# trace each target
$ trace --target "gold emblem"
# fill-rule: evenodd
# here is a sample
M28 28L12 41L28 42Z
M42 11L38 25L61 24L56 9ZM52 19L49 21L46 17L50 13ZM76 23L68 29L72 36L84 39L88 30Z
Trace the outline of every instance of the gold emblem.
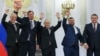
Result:
M6 7L9 9L10 9L11 12L15 10L17 8L21 9L19 10L19 14L17 14L21 17L23 17L23 11L27 11L27 8L32 4L32 0L5 0Z
M32 0L5 0L5 3L7 7L12 8L16 7L16 3L17 4L23 8L26 8L31 5Z
M14 11L17 7L18 8L20 9L18 15L18 16L23 17L23 11L27 11L28 7L32 4L32 0L5 0L6 7L11 10L10 11L10 12ZM38 17L36 16L33 17L35 18L33 19L38 20ZM36 5L37 4L37 0L35 0Z

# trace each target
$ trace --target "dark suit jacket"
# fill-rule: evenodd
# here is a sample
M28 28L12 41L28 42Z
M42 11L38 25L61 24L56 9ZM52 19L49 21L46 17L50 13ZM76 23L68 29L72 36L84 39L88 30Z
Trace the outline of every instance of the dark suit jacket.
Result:
M74 27L72 25L68 24L66 24L66 20L67 21L64 17L63 22L63 27L65 34L62 44L64 46L71 46L75 45L78 46L78 41L79 39L82 43L83 42L83 38L84 39L81 34L80 31L80 29L76 27L78 31L78 34L75 34Z
M9 46L14 46L16 42L16 38L18 42L19 39L19 29L21 28L21 24L17 23L15 24L17 28L17 32L14 27L14 26L11 22L7 22L5 21L7 16L5 13L2 19L2 23L4 26L7 32L7 38L6 45Z
M95 32L92 25L92 23L88 24L86 24L83 35L85 39L86 43L87 42L89 46L89 48L94 48L95 46L96 49L100 49L100 24L98 22L97 26L97 30Z
M38 22L38 27L40 34L40 38L38 38L39 43L38 41L39 44L40 42L40 47L41 49L45 49L49 47L50 45L50 41L51 43L52 48L57 48L57 46L55 36L55 32L61 25L61 21L59 21L57 25L54 27L55 26L50 27L50 32L51 30L50 35L48 30L49 29L47 29L44 27L42 27L40 22Z
M34 21L34 25L35 25L33 29L31 29L31 25L28 17L21 18L19 17L18 16L17 21L23 25L22 29L19 40L20 43L26 43L30 33L30 41L29 41L31 45L35 45L36 41L37 28L37 23L38 22ZM18 12L16 12L14 13L18 14Z

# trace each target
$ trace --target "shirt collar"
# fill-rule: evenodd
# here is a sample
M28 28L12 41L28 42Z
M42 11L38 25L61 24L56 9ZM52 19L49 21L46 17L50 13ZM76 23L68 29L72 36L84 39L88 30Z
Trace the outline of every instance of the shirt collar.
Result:
M98 23L95 23L96 27ZM94 26L94 23L91 24Z

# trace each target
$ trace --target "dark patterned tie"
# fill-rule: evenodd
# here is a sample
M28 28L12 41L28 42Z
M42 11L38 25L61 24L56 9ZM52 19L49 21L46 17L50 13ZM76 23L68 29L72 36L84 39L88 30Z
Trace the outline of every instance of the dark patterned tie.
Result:
M30 24L31 30L33 27L32 20L31 22L30 20Z
M94 23L94 33L96 30L95 24Z
M17 31L17 29L16 24L13 24L15 31Z

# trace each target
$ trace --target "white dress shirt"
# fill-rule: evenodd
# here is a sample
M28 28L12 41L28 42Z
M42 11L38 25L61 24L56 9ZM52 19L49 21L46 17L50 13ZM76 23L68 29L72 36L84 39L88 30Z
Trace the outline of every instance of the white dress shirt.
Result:
M76 26L72 26L74 27L75 34L78 34L78 28L77 30Z
M31 28L32 29L35 27L34 20L30 20ZM30 38L31 34L29 34L27 41L30 41Z
M16 23L13 23L13 25L16 32L17 30L17 28ZM18 41L16 37L16 39L16 44Z
M13 23L15 31L17 31L17 27L15 23L14 25Z
M31 29L33 29L35 25L34 26L34 21L32 20L30 20L31 25Z
M94 26L93 22L92 24L93 30L95 26L95 31L97 30L97 23L94 24L96 25Z
M48 29L50 35L51 32L51 31L52 30Z

